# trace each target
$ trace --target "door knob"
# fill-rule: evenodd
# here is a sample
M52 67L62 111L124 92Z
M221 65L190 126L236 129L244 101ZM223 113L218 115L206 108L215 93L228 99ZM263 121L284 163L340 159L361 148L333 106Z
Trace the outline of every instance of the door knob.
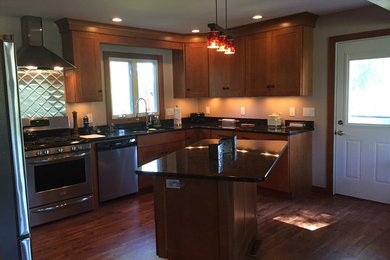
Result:
M343 125L344 124L343 120L338 120L338 125Z
M335 131L335 135L336 134L340 136L343 136L344 134L345 133L341 130L337 130L339 131Z

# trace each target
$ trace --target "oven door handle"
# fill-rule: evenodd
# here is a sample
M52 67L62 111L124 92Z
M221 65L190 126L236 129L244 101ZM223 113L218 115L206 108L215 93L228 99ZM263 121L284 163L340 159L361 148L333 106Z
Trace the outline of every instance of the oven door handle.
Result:
M56 156L44 159L38 160L34 160L26 162L31 165L46 163L54 162L68 161L66 160L73 159L82 158L86 156L88 154L85 152L81 153L75 154L74 153L65 155Z
M82 203L92 198L92 196L89 196L85 197L75 200L63 202L62 203L50 206L38 208L31 211L33 213L40 213L52 211L60 209L64 207Z

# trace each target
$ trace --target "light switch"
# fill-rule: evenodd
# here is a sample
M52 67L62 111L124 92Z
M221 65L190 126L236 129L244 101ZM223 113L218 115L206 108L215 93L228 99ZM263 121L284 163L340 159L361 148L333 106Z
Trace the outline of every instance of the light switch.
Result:
M240 110L241 116L244 116L245 114L245 108L243 105Z
M303 107L303 116L310 117L314 117L315 115L315 108L313 107Z
M296 116L295 115L295 107L290 107L289 110L289 115L292 117Z
M206 106L206 114L210 114L210 107L208 106Z

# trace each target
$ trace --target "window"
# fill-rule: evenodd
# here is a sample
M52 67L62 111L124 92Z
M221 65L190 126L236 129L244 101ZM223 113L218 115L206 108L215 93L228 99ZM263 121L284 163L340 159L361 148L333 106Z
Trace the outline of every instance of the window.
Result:
M349 60L349 81L348 120L349 123L372 124L390 125L390 104L389 100L390 94L390 76L389 72L390 68L390 57L384 58Z
M162 116L164 109L163 104L162 57L157 55L123 53L103 52L104 61L106 94L107 118L108 123L124 123L134 121L137 113L141 116L145 116L145 109L149 115L153 114ZM137 108L137 100L142 98L139 103Z

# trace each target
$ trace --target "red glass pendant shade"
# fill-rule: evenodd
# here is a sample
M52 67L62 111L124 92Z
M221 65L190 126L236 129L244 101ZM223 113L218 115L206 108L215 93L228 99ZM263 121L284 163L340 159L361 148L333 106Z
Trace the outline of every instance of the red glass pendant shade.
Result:
M212 31L208 33L207 42L207 48L216 49L219 47L219 32L217 31Z
M227 41L226 40L226 35L222 34L221 34L219 38L219 43L217 51L220 52L225 52L226 50Z

